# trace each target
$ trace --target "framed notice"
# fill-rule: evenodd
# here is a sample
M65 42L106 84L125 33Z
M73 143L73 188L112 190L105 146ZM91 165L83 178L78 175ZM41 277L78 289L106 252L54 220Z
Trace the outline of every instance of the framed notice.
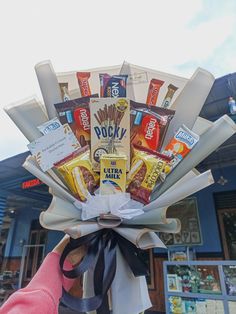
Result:
M200 245L202 244L202 240L200 224L199 216L198 211L197 201L196 197L190 197L176 203L168 208L167 213L167 218L178 218L181 223L181 231L175 234L169 233L160 233L159 235L161 239L166 246L189 246Z

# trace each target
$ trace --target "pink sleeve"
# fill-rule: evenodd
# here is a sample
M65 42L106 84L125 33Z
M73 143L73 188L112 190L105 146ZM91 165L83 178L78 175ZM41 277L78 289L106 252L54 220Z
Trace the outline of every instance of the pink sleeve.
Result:
M59 299L61 298L62 292L62 283L66 290L69 290L73 284L74 280L71 280L64 278L60 271L59 264L60 255L54 252L52 252L47 255L39 269L28 285L24 288L19 290L13 294L11 296L4 304L0 309L0 314L37 314L57 314L58 312ZM68 270L72 269L72 265L69 261L65 261L64 268Z

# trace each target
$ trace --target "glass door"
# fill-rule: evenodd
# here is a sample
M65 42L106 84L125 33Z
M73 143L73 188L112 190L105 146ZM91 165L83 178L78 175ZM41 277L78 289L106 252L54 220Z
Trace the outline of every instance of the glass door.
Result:
M29 246L27 251L25 267L24 274L24 281L27 281L31 279L34 275L38 269L42 262L44 257L43 254L43 246L46 243L47 231L42 229L43 230L32 230L30 236ZM38 245L43 245L41 246Z

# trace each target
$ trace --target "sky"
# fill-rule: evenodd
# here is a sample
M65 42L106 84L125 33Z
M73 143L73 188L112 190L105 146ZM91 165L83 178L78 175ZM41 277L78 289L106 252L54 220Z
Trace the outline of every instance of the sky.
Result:
M131 63L189 78L197 67L202 67L211 72L216 78L236 71L236 0L161 0L121 0L117 1L105 0L39 0L9 0L0 2L0 81L1 85L0 114L0 160L7 158L20 153L26 151L28 142L3 110L4 106L35 94L41 99L40 91L34 69L34 65L40 61L50 59L57 72L76 70L120 64L125 60Z

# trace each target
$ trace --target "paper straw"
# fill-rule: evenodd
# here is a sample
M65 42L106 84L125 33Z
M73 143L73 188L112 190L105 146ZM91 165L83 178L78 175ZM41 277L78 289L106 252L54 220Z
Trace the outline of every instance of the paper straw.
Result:
M62 102L61 94L60 89L58 82L57 77L50 60L46 60L39 63L35 65L35 69L41 91L47 111L49 119L51 119L57 116L57 113L54 104Z
M165 138L162 149L168 144L168 143L182 124L186 125L190 129L192 129L197 118L214 82L214 78L212 74L204 69L198 68L194 73L190 80L186 84L182 91L176 99L171 108L176 110L174 117L170 123Z
M42 136L41 132L36 127L44 123L48 120L46 115L42 108L42 106L35 96L31 97L23 100L16 103L10 105L4 108L5 111L16 125L23 134L30 142Z
M196 166L209 155L214 151L223 143L236 132L236 125L233 120L226 115L224 115L213 123L213 124L200 138L199 142L177 167L168 175L165 181L161 187L152 193L151 199L154 200L166 191L181 178L188 172Z

